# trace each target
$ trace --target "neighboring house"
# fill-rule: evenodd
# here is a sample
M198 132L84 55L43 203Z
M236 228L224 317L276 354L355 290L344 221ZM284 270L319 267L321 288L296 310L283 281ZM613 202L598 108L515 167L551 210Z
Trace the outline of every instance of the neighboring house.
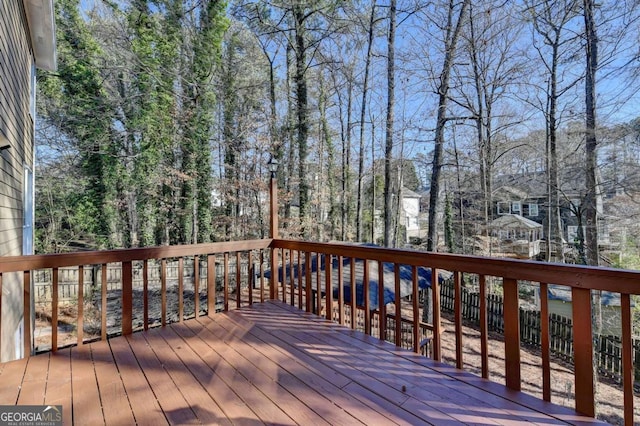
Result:
M503 214L490 223L490 234L499 241L499 246L496 251L502 254L511 254L519 258L534 258L540 254L541 241L543 237L543 225L531 220L516 214Z
M398 218L400 226L406 229L406 242L410 242L410 238L418 237L424 237L425 232L421 233L420 220L420 207L421 195L403 186L400 193L400 210ZM375 236L374 240L377 241L383 237L384 231L384 218L382 209L376 209L375 214Z
M406 230L407 243L411 237L420 237L420 202L421 196L415 192L410 190L406 187L402 187L401 192L401 210L400 215Z
M600 296L602 327L600 331L594 330L596 334L611 336L622 336L621 321L621 298L619 293L614 293L603 291ZM549 313L572 319L572 296L571 289L567 287L556 285L549 285L548 290L548 305ZM537 290L536 295L539 305L539 290Z
M493 194L494 204L493 217L498 218L505 215L516 215L543 225L543 235L549 235L548 209L549 203L547 187L547 177L545 172L535 172L523 174L498 176L495 180ZM582 169L567 169L560 171L560 188L561 198L560 213L562 225L562 237L567 245L565 249L576 242L578 234L579 219L576 213L581 212L583 208L582 203L585 194L584 173ZM598 237L600 246L610 245L609 231L606 218L603 212L603 198L600 190L598 191L596 202L599 216L598 227ZM541 249L546 245L542 244Z
M33 254L34 195L34 163L35 85L36 67L47 70L56 70L55 30L53 0L5 0L0 3L0 256ZM16 274L4 274L2 278L2 301L0 323L3 338L0 342L0 362L23 357L22 338L25 325L23 315L23 295L31 292L24 292L22 278ZM25 326L31 327L31 318ZM4 336L14 336L13 340Z

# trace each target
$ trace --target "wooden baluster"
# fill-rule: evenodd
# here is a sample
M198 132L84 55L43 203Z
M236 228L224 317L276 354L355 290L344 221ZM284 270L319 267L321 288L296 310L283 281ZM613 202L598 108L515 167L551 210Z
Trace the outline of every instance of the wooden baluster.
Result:
M441 361L441 332L442 328L441 321L441 299L439 277L439 273L436 268L432 268L432 280L431 286L432 290L433 330L433 359L436 361Z
M595 416L594 385L593 358L593 341L591 317L591 293L589 289L572 287L573 333L575 378L576 410L581 413L593 417Z
M144 330L148 330L149 322L149 312L148 289L148 261L146 258L143 262L143 326Z
M292 249L289 249L289 268L290 274L289 272L290 284L290 304L291 306L295 306L295 284L294 261L294 253Z
M52 270L52 286L51 327L51 349L53 352L57 351L58 343L58 319L59 297L59 273L58 268L54 267Z
M384 296L385 292L384 281L384 266L382 261L378 261L378 285L379 307L378 319L379 327L379 339L384 341L386 338L386 332L387 318L385 301Z
M463 361L463 341L462 318L462 300L461 277L461 273L458 271L454 271L454 310L455 326L456 348L456 368L463 369L464 364Z
M480 338L481 348L481 372L483 378L487 379L489 378L488 345L488 324L487 305L486 282L486 275L479 275L480 299L480 324L481 334Z
M226 313L229 309L229 253L225 251L224 256L224 265L223 288L223 296L224 310Z
M102 264L101 267L101 339L106 341L107 337L107 292L108 288L107 277L107 264Z
M548 297L548 283L540 283L540 318L541 340L541 349L543 389L543 400L550 402L551 400L551 377L550 354L550 333L549 320Z
M297 260L298 282L298 307L301 311L302 310L304 309L303 304L303 277L302 268L301 253L298 249L297 254Z
M241 305L241 293L242 289L241 270L241 252L236 252L236 308L240 309Z
M184 258L181 256L178 260L178 321L183 323L184 315Z
M344 325L345 320L344 311L344 289L343 264L344 260L343 256L338 256L338 320L341 325Z
M255 272L253 262L252 251L248 251L247 255L248 257L248 275L247 279L248 285L248 290L249 306L253 305L253 294L255 279Z
M632 330L631 300L629 294L621 294L621 311L622 333L622 372L623 384L624 406L624 419L625 425L634 425L634 390L633 385L634 379ZM640 360L635 361L640 363Z
M263 303L264 301L264 251L260 249L260 302Z
M167 320L167 261L163 258L161 261L161 268L160 272L161 278L161 323L163 327L166 326Z
M370 311L369 290L370 283L369 270L369 263L368 259L363 259L363 269L364 267L363 276L363 301L364 307L365 333L369 335L371 334L371 315Z
M306 251L305 256L305 283L306 291L305 289L306 309L307 312L312 312L312 294L311 271L311 253Z
M79 346L83 344L84 315L84 269L83 265L79 265L78 270L78 297L77 312L78 310L77 319L77 345Z
M322 304L321 277L320 279L321 264L323 257L320 253L316 253L316 309L315 313L320 316L321 314Z
M357 310L356 289L355 264L355 259L352 257L350 257L350 314L351 328L356 330L356 314Z
M394 262L394 279L395 287L394 285L395 295L395 344L397 347L401 347L402 322L401 301L400 296L401 292L400 273L400 265Z
M282 280L281 284L282 292L282 302L286 304L286 296L287 276L287 272L290 271L290 262L287 261L287 253L285 249L281 249L282 263Z
M273 300L277 298L277 287L279 278L277 249L271 247L270 251L271 255L271 275L269 291L269 298Z
M123 335L128 335L132 333L132 261L122 262L122 331Z
M325 256L325 280L326 302L326 319L332 321L333 321L333 305L332 282L332 274L333 268L332 261L333 257L330 253Z
M215 314L216 310L216 268L215 255L212 254L207 256L207 304L208 316L211 317Z
M419 353L420 349L420 326L419 303L418 280L418 271L417 266L413 265L412 268L412 281L413 323L413 348L414 352Z
M514 279L504 278L503 283L504 307L504 323L506 383L507 387L516 390L521 390L520 345L519 297L517 280Z
M199 256L195 255L193 260L194 268L194 317L198 319L200 306L199 283L200 278L199 267Z

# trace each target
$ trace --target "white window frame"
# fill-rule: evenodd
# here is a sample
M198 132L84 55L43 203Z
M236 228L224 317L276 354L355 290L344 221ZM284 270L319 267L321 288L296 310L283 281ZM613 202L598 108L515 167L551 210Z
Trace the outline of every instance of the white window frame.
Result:
M531 217L536 217L539 215L539 211L538 204L536 203L529 203L528 206L528 216Z
M522 213L522 202L518 201L513 201L511 204L511 213L521 215Z
M497 214L499 215L510 214L511 212L511 203L507 201L503 202L498 201L497 206ZM506 206L506 209L502 208Z

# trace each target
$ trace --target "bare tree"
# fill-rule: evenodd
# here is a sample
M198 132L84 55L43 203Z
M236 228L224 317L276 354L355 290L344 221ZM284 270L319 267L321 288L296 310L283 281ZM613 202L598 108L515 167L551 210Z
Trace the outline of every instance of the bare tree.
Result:
M456 49L466 13L471 0L465 0L460 4L454 1L450 0L447 16L444 41L444 59L438 85L438 102L434 144L434 152L430 185L429 212L427 238L427 251L434 251L437 247L437 208L440 198L441 169L443 165L444 135L445 127L448 121L447 110L449 100L450 78L453 66Z

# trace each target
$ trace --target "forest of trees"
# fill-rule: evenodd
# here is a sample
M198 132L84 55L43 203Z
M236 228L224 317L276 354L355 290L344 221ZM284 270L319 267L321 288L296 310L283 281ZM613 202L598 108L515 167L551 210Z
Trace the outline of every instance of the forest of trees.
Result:
M586 230L582 237L583 263L598 264L597 199L604 189L618 197L610 214L628 219L625 243L634 246L640 235L630 224L640 215L640 121L638 117L640 6L635 1L551 0L432 0L345 1L341 0L84 0L56 0L58 72L39 74L38 93L36 211L37 250L42 253L88 248L130 247L203 242L264 237L268 232L268 161L278 160L281 236L318 240L371 241L376 225L385 229L379 243L389 246L398 244L401 227L398 211L401 186L424 194L426 249L468 252L462 236L480 232L493 218L494 184L501 175L544 172L548 178L549 242L561 241L562 169L579 167L585 184L579 213ZM474 209L462 208L474 199Z

